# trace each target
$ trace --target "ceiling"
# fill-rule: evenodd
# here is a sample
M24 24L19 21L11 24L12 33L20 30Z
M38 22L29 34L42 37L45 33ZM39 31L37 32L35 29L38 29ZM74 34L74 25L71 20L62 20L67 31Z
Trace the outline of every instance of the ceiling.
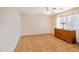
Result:
M18 9L21 13L28 14L40 14L41 15L46 14L46 10L46 7L24 7L19 7ZM47 14L49 14L53 15L67 10L72 9L72 7L61 7L63 8L57 7L47 7L48 8L51 12L50 13L48 12Z
M22 8L18 8L20 12L26 14L24 13L29 14L43 14L43 9L40 7L20 7Z

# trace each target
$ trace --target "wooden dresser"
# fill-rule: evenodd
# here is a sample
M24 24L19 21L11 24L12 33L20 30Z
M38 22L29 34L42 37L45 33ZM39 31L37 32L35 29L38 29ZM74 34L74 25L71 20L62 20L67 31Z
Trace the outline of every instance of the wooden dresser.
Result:
M71 43L76 43L76 33L73 29L73 31L69 30L67 30L55 28L54 31L56 37L63 40L68 42Z

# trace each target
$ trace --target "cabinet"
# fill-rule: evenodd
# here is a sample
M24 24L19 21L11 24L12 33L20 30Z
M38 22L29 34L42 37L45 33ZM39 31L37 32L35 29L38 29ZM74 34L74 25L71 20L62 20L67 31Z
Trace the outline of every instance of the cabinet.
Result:
M54 34L57 38L61 39L70 43L76 43L76 32L74 30L70 31L72 30L67 30L55 28L54 31L55 34Z

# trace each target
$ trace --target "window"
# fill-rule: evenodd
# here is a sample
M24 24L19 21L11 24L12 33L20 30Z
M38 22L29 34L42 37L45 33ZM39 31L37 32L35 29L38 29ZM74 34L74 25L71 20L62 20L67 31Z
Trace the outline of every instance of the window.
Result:
M61 28L62 27L61 20L63 19L65 21L64 28L67 29L77 29L78 28L79 30L79 13L75 13L73 14L62 16L57 16L56 25L57 28Z

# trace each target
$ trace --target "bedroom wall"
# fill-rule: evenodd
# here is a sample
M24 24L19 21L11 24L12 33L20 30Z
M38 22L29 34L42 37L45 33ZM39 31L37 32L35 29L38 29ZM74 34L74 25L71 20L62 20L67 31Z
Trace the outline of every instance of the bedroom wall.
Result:
M21 28L22 28L21 31L21 35L27 35L38 34L42 34L51 33L51 21L49 16L45 15L41 15L27 14L22 14L22 20L20 21L22 21L21 25L22 23Z
M52 15L54 16L51 16L51 28L52 28L51 32L54 36L54 29L56 26L56 15Z
M16 8L13 8L9 7L11 8L7 7L3 7L5 8L0 7L0 51L6 52L11 51L13 51L15 48L20 36L20 31L21 27L20 29L21 24L20 26L21 22L20 24L21 18L20 13L18 12Z

